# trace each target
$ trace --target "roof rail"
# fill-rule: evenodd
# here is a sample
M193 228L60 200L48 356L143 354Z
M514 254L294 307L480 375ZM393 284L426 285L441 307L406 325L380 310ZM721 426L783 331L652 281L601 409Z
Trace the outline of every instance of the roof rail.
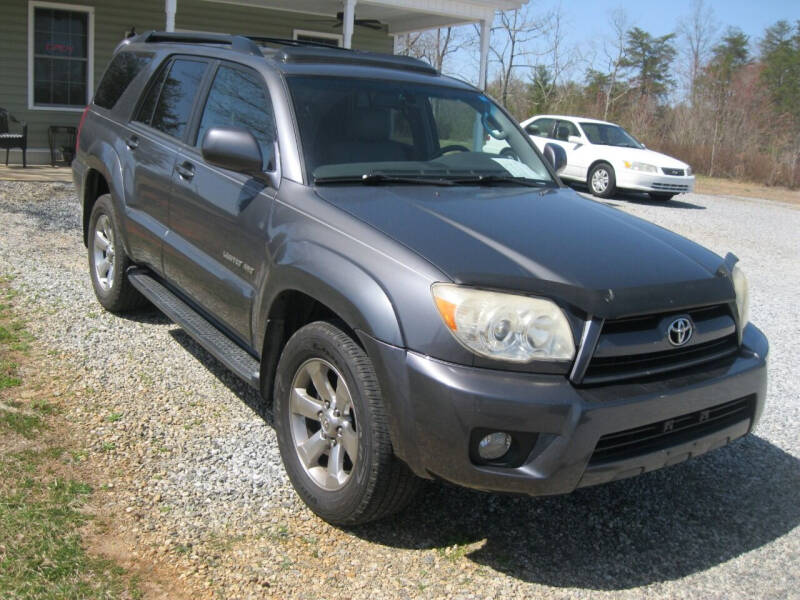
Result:
M246 35L247 38L255 42L273 44L282 46L303 47L314 47L345 51L346 52L351 50L342 47L330 45L323 42L308 40L298 40L286 38L262 36L250 35Z
M281 50L275 54L275 58L285 63L307 63L312 62L370 66L415 71L428 74L438 74L437 70L431 65L421 60L406 56L385 54L363 51L352 51L344 53L332 52L327 52L318 47L290 47Z
M146 43L176 43L199 44L205 43L230 45L232 50L247 54L261 56L261 51L258 45L252 40L245 36L237 35L210 33L178 32L149 31L141 35L137 41L141 40Z

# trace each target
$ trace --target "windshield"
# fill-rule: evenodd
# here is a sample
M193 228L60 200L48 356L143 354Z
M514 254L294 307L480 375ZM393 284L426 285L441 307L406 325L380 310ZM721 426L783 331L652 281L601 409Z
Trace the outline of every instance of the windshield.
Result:
M596 123L586 123L582 122L581 126L589 140L592 144L633 148L643 148L645 147L629 133L621 127L615 125Z
M403 82L349 78L293 76L287 78L297 118L307 171L317 184L360 180L364 183L398 183L555 185L553 179L528 140L499 108L484 95L477 92Z

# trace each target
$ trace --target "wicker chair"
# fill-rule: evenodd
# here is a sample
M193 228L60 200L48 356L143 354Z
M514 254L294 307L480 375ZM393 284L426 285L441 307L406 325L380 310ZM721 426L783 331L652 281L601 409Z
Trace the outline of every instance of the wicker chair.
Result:
M5 164L8 165L9 150L12 148L19 148L22 150L23 168L26 168L27 129L27 125L24 121L20 121L10 114L6 109L0 108L0 149L6 149L6 157ZM22 130L21 133L11 133L9 130L9 121L19 124Z

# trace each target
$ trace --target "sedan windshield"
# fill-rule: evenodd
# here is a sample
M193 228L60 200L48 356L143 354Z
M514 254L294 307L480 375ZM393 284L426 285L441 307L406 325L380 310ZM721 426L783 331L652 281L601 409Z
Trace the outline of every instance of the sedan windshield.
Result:
M582 122L580 124L591 144L635 148L643 148L645 147L629 133L621 127L615 125L596 123Z
M295 110L307 172L316 184L340 183L452 185L509 185L552 186L556 184L529 140L507 116L486 96L474 91L396 81L344 78L293 76L287 79Z

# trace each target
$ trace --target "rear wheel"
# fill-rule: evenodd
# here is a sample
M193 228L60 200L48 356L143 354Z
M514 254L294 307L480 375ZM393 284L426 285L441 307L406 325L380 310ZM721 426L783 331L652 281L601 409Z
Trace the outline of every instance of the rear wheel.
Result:
M274 397L275 422L282 459L293 486L304 502L319 516L330 523L341 525L355 525L379 519L402 509L414 495L420 481L393 454L386 417L377 379L370 359L351 337L334 324L320 321L306 326L297 331L287 343L277 368Z
M663 201L665 202L671 200L675 194L665 193L649 193L650 198L655 201Z
M598 197L605 198L609 198L614 194L616 187L615 173L613 167L606 163L599 163L593 167L589 173L587 185L592 194Z
M91 280L97 299L103 307L112 312L123 312L132 310L145 305L147 301L128 281L126 271L132 263L126 254L122 243L118 225L115 219L110 195L106 194L99 197L95 203L90 218L88 234L88 254Z

